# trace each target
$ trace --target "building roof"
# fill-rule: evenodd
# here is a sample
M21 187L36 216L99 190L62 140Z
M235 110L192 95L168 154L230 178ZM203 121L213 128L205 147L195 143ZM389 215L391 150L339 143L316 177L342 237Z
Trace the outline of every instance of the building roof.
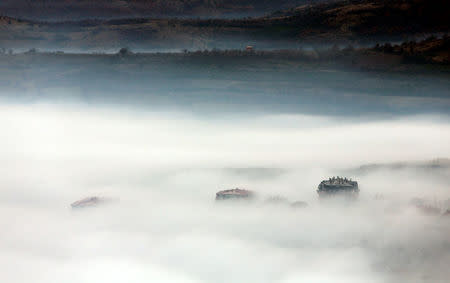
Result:
M71 207L74 208L79 208L84 207L97 205L100 201L100 198L95 196L91 197L88 197L77 201L71 204Z
M323 180L321 183L322 185L331 186L336 186L343 187L347 186L352 187L357 185L357 182L350 179L338 177L332 177L327 180Z
M248 190L236 188L236 189L223 190L216 193L216 195L232 195L245 196L249 196L253 194L253 192Z

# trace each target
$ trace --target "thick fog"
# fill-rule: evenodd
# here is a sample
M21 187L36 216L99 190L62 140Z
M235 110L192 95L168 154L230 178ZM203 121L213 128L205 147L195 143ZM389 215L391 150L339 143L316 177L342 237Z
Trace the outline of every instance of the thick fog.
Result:
M191 114L75 105L35 105L1 104L0 109L0 224L0 274L3 282L259 282L265 283L320 282L447 282L449 277L450 247L450 219L440 214L428 215L409 205L410 199L416 197L430 200L444 212L450 195L450 167L403 167L399 169L381 167L375 170L358 171L359 166L373 163L386 164L399 161L413 164L450 156L450 124L447 116L408 116L396 119L363 121L322 116L272 114L242 117L221 116L208 119ZM358 181L361 191L359 200L353 203L323 203L318 200L316 190L320 180L343 174ZM218 203L214 200L216 191L233 187L247 188L256 192L258 198L254 202ZM75 210L70 208L70 203L88 196L98 196L108 200L97 207ZM292 201L305 201L309 206L295 209L284 203L271 204L264 201L271 196L280 196Z

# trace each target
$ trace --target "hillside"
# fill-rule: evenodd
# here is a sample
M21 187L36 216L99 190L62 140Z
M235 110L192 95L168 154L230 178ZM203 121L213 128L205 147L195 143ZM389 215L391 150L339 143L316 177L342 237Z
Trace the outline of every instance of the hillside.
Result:
M76 20L92 18L102 18L107 19L111 18L138 17L171 17L175 16L184 17L241 17L262 15L271 12L296 6L301 4L317 2L325 0L279 0L275 1L267 0L111 0L98 0L94 1L82 0L55 0L51 1L45 0L4 0L0 2L0 15L23 18L38 20Z
M426 1L422 0L403 0L395 1L373 0L340 1L303 6L273 14L265 17L229 20L225 19L163 19L143 18L104 20L92 20L61 22L45 22L19 21L6 17L0 20L0 41L3 48L26 48L95 50L114 49L126 46L136 49L207 49L216 48L227 49L244 48L248 43L260 48L296 48L300 45L313 43L320 44L367 42L372 43L390 41L399 41L436 33L447 33L450 29L447 14L449 3L445 0Z
M449 31L449 27L450 21L447 14L450 10L450 3L445 0L394 0L347 0L345 1L337 1L312 5L306 5L273 14L270 18L278 18L280 24L289 25L298 27L301 35L312 35L332 33L342 36L394 35L399 34L409 34L425 32Z
M422 41L418 42L410 41L412 42L404 42L404 43L392 46L391 44L378 45L373 49L377 52L382 52L386 54L390 54L404 57L405 62L406 61L424 63L431 63L450 64L450 37L446 36L439 39L434 37L430 37Z

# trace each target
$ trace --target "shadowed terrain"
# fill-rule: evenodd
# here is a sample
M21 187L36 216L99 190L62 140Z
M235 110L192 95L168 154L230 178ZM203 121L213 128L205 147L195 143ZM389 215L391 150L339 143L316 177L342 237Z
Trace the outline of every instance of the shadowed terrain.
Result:
M185 17L243 17L259 15L270 12L297 6L301 4L317 2L322 0L280 0L276 1L266 0L154 0L98 0L94 1L82 0L55 0L51 1L39 0L28 1L26 0L3 0L0 4L0 14L16 17L31 19L48 20L76 20L90 18L120 18L145 17L149 16L156 17L178 16Z
M356 42L402 41L408 38L420 37L432 33L445 33L450 29L447 14L449 3L444 0L429 1L421 0L390 1L378 0L351 0L308 5L262 17L230 20L226 19L162 19L142 18L107 20L90 20L66 22L33 22L4 17L0 19L0 39L4 48L33 48L76 50L105 50L127 46L136 49L146 50L157 49L200 49L217 47L222 49L242 48L249 44L253 44L260 48L292 48L307 44L324 44Z

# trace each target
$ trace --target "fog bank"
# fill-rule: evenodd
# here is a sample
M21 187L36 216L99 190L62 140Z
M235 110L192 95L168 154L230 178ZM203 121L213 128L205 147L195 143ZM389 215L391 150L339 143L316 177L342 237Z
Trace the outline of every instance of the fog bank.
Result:
M327 205L319 202L315 190L321 180L367 163L412 162L450 156L450 125L447 116L410 116L392 120L361 121L321 116L295 115L264 115L207 119L186 113L152 112L72 105L24 105L2 104L0 108L0 163L3 169L0 174L0 223L4 224L0 238L0 273L5 282L200 282L400 282L446 282L450 275L447 266L450 261L450 220L440 215L424 215L408 204L412 197L435 199L442 207L450 195L450 170L446 167L425 171L408 169L396 170L383 169L350 175L359 182L361 190L360 200L352 204ZM254 203L218 204L213 200L216 191L237 186L254 190L259 198ZM70 209L70 202L92 195L107 197L111 201L99 207L76 211ZM301 200L309 203L306 209L294 209L286 205L269 205L263 200L272 195L284 196L291 201ZM373 199L381 194L383 199Z

